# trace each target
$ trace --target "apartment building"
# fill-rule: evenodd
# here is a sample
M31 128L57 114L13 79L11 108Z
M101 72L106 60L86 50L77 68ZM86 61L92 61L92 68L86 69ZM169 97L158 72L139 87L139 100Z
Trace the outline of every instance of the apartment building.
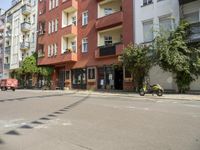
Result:
M157 31L165 32L170 31L175 29L179 23L180 19L184 19L192 23L193 23L191 39L190 42L198 42L200 33L199 31L200 29L199 22L200 14L199 16L200 10L200 0L137 0L134 4L135 16L134 14L135 22L135 28L134 32L135 38L135 43L140 44L147 44L145 45L151 44L156 35ZM178 90L174 80L174 76L172 73L163 71L159 66L151 68L149 75L151 84L154 84L158 83L162 85L164 89L171 90ZM191 90L200 90L200 81L191 84Z
M4 30L5 26L4 25L5 19L4 10L2 9L0 9L0 80L3 76L3 60L4 54L3 56L4 52Z
M54 72L52 76L52 88L59 88L63 89L64 87L78 89L128 89L132 87L130 75L122 66L119 57L122 54L123 48L133 40L133 34L127 34L129 33L133 33L133 0L86 0L82 1L74 0L39 0L38 5L38 43L37 47L38 55L38 64L42 66L50 66L54 67Z
M12 6L12 7L5 12L6 18L5 26L5 31L4 50L5 48L4 55L4 70L3 78L7 78L10 76L10 72L15 69L19 68L22 61L25 57L32 55L36 50L36 46L37 20L37 0L19 0L17 1L13 1Z

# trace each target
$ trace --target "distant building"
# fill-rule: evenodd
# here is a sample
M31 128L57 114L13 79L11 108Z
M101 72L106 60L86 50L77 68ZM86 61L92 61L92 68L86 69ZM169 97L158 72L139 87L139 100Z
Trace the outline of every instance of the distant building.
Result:
M21 63L25 57L32 55L36 50L36 45L37 23L37 0L32 0L30 3L30 0L21 0L16 3L9 9L5 12L6 18L6 23L5 21L6 27L5 26L4 54L4 71L3 78L7 78L10 76L10 72L15 69L19 68Z
M1 8L0 10L0 80L3 76L3 71L4 65L3 67L4 63L3 65L4 57L4 36L5 22L5 17L4 12Z

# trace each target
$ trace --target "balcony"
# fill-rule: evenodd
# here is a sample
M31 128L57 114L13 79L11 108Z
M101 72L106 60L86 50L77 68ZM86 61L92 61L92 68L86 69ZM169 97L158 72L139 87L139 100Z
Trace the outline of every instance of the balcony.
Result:
M68 62L76 62L77 60L77 53L72 52L68 52L63 54L62 54L64 58L65 61Z
M182 5L192 2L196 1L198 0L179 0L179 4Z
M189 42L199 42L200 40L200 22L196 23L194 23L190 25L190 31Z
M38 58L42 58L45 57L45 53L44 50L38 50Z
M5 70L10 69L10 64L4 64L4 69L7 69Z
M22 42L20 45L20 49L23 50L28 50L30 47L30 42Z
M31 30L30 27L31 29L31 24L28 22L23 22L21 25L21 31L26 32L30 31Z
M22 6L22 13L23 15L27 15L31 14L31 6L28 4L26 4Z
M68 25L70 26L67 26L62 29L63 35L66 35L68 37L72 36L76 36L77 34L77 26L73 25Z
M96 51L95 52L95 58L102 58L114 56L118 56L122 54L124 47L124 45L120 43L111 45L107 46L104 46L98 47Z
M120 11L103 17L97 19L96 24L96 28L97 30L101 30L112 27L119 25L121 25L123 22L123 13L124 12Z
M63 9L64 8L68 8L65 10L70 11L72 9L76 9L77 11L78 5L77 0L62 0Z

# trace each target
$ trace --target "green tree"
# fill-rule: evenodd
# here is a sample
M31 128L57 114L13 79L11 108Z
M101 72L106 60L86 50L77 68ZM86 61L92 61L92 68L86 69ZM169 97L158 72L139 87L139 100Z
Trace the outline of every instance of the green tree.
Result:
M146 46L141 44L142 45L137 45L129 44L124 50L123 57L122 55L123 61L123 63L126 69L132 74L134 87L136 88L136 91L142 86L145 76L149 74L148 73L152 65L152 56L150 52L151 48L150 46Z
M157 53L157 61L160 67L164 69L166 71L172 72L175 76L176 82L180 93L183 93L189 90L190 85L192 81L196 80L196 79L200 73L200 68L199 64L200 60L200 51L198 47L194 44L189 44L188 41L189 32L189 27L190 27L188 23L182 20L176 30L171 32L169 37L168 37L161 33L157 34L157 36L154 43L154 47Z

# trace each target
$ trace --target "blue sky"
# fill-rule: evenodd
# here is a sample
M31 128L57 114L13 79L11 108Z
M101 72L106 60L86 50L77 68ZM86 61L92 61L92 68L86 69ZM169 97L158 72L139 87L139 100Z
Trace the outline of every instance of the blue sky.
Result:
M9 7L10 9L11 3L12 0L0 0L0 8L5 9L3 10L7 10Z

